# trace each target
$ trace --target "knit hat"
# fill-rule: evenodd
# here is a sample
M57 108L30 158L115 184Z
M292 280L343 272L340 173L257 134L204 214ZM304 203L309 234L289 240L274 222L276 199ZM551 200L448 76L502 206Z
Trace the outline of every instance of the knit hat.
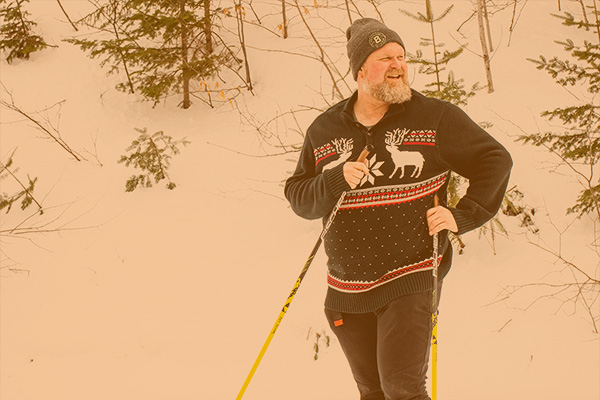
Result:
M391 42L399 43L404 49L405 47L399 35L379 21L371 18L362 18L354 22L346 31L347 43L347 51L350 61L350 65L354 79L357 80L358 72L370 54L376 50Z

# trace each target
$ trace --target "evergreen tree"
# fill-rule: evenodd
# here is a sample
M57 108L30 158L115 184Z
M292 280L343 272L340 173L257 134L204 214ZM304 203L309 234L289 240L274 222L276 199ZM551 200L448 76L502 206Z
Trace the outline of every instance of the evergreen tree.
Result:
M177 185L170 178L167 172L170 166L171 158L180 153L179 145L187 146L189 142L185 140L178 141L174 141L172 137L167 135L162 131L158 131L151 135L147 134L147 128L141 129L136 128L136 131L141 134L131 144L126 150L131 154L121 156L117 163L123 163L127 166L132 166L143 171L143 173L131 176L126 183L126 191L131 192L140 187L144 187L148 188L153 186L153 182L158 183L162 180L167 179L166 189L173 190Z
M444 10L439 17L435 16L432 9L430 0L425 0L425 14L421 13L414 14L404 10L399 10L404 14L420 22L428 24L431 32L431 37L427 38L421 38L421 46L431 49L431 59L425 58L422 50L417 50L415 55L409 54L407 62L411 64L415 64L419 65L419 73L434 76L432 82L425 84L425 88L421 91L426 95L448 101L456 105L466 105L469 98L473 97L480 88L477 82L469 90L465 89L464 83L464 79L456 79L453 72L449 70L444 80L443 74L446 70L448 64L462 54L464 47L460 47L454 50L445 50L442 54L441 50L446 44L437 41L435 31L435 23L443 19L451 12L453 5Z
M0 0L0 17L2 17L2 24L0 27L0 50L8 51L7 62L12 62L14 58L28 60L31 53L41 50L47 47L48 45L41 36L33 34L32 28L36 26L36 23L28 19L30 14L23 7L24 3L29 2L29 0L18 0L14 1Z
M574 105L543 112L542 115L550 120L558 120L562 122L563 130L523 135L518 139L522 142L544 147L559 157L575 174L583 187L574 205L566 212L581 215L595 213L600 220L600 180L599 176L600 146L600 106L597 101L600 90L600 24L597 12L594 22L577 21L572 14L566 13L562 16L554 15L562 20L563 25L579 28L585 28L590 37L577 44L573 40L557 41L570 56L565 59L555 57L549 60L541 55L538 60L528 59L536 64L538 69L547 71L560 86L577 86L585 89L589 95L587 99L583 98Z
M124 2L116 0L110 0L102 5L97 5L97 9L82 20L88 25L95 28L106 37L99 39L83 39L71 38L66 41L79 46L93 58L98 57L102 59L101 65L110 65L109 74L116 73L123 67L128 81L119 84L117 88L122 91L139 92L143 97L156 103L167 96L176 93L183 94L182 107L187 109L191 104L190 97L192 90L190 85L192 81L201 82L216 75L220 67L235 64L234 58L225 50L220 53L213 52L214 45L210 36L211 22L206 9L211 3L206 0L161 0L157 1L131 0Z

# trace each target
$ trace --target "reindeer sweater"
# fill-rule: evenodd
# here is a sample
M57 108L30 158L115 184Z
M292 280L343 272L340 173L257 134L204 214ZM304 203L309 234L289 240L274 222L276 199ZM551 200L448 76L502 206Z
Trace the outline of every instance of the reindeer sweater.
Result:
M323 218L324 224L342 194L347 193L324 240L324 245L328 260L328 287L325 306L336 312L361 313L373 311L402 295L426 291L432 288L433 242L427 228L426 211L433 206L433 196L437 191L442 205L446 205L446 194L450 170L470 180L468 189L455 208L450 208L461 234L479 227L495 215L501 205L508 181L512 160L505 148L475 123L461 110L450 103L426 97L413 89L412 99L405 103L391 105L385 116L374 127L366 128L357 122L352 110L358 94L335 105L318 117L308 129L295 172L286 182L285 194L295 212L302 217L309 219ZM355 159L367 143L375 146L366 163L370 172L355 190L351 190L343 176L343 162ZM445 231L440 234L438 279L442 280L451 268L452 249Z

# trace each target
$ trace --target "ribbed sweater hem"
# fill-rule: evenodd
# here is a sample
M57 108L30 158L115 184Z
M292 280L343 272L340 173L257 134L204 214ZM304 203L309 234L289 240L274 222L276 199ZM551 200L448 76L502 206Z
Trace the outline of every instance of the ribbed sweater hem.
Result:
M372 312L386 305L399 297L404 295L425 292L432 289L433 285L432 272L429 270L415 273L398 278L372 290L360 293L347 293L335 290L329 286L325 301L325 307L333 311L349 313L365 313ZM442 280L450 270L452 257L451 250L445 255L438 269L438 282Z

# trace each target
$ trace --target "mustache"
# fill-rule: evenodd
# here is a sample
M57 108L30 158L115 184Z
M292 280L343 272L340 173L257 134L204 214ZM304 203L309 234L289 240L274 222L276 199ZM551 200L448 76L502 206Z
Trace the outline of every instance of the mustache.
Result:
M386 71L385 75L386 77L393 76L405 77L406 75L404 71L402 70L396 69L394 68L387 71Z

